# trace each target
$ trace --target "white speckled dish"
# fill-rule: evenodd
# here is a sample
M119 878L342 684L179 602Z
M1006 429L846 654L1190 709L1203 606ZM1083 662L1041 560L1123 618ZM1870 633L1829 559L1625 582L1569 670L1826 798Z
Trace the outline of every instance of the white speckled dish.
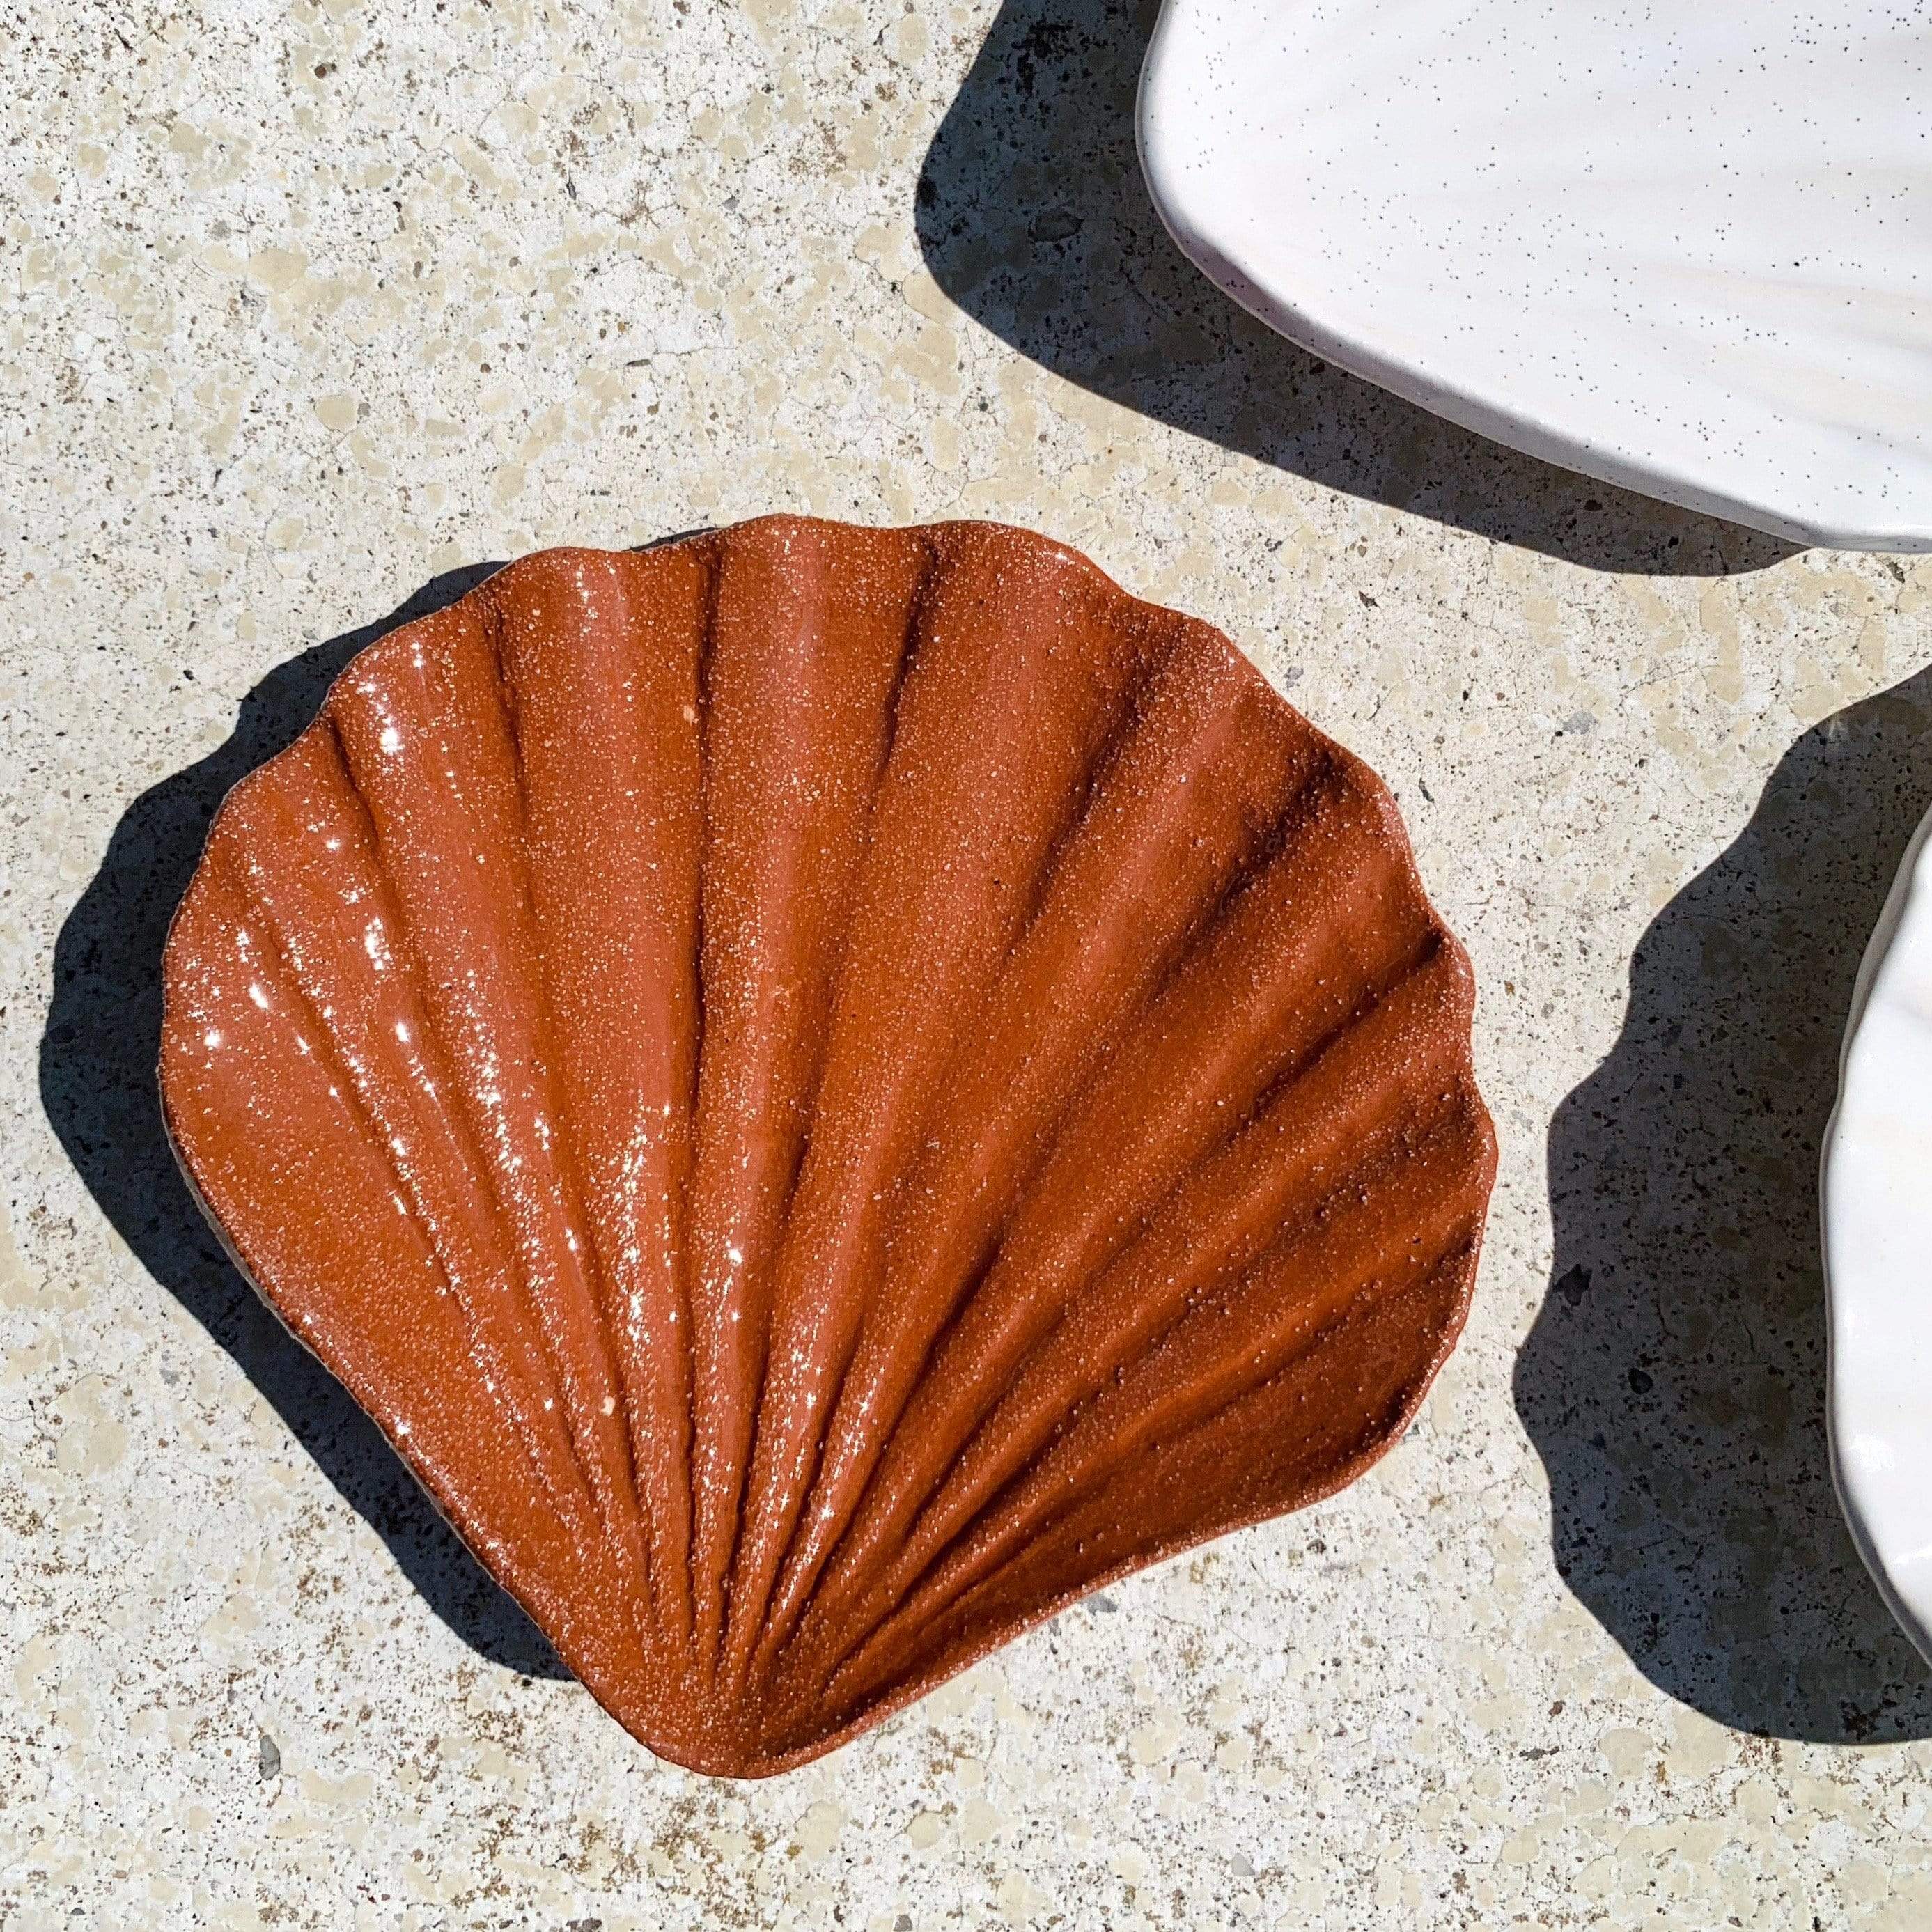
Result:
M1822 0L1798 13L1744 0L1670 8L1650 0L1167 0L1149 50L1140 94L1141 152L1156 206L1184 250L1239 302L1307 348L1443 416L1559 464L1804 542L1904 550L1932 549L1932 158L1923 104L1932 95L1932 17L1920 0Z
M1915 836L1869 946L1858 977L1842 1058L1838 1101L1826 1135L1822 1163L1822 1222L1830 1334L1829 1427L1834 1480L1856 1544L1900 1623L1932 1661L1932 817Z

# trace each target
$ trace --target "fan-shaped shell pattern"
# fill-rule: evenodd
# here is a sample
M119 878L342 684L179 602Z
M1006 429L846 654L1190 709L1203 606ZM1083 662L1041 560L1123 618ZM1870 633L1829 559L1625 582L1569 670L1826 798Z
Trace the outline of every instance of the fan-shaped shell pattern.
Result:
M1183 251L1233 298L1303 346L1454 421L1556 464L1806 544L1932 551L1932 193L1925 144L1932 20L1924 4L1822 0L1790 9L1754 0L1163 0L1141 85L1138 140L1153 200Z
M1127 597L1076 554L1019 530L968 524L888 532L776 518L635 555L568 550L534 556L358 656L306 733L227 800L169 940L162 1076L168 1124L190 1180L270 1303L376 1418L458 1530L607 1708L655 1750L702 1770L756 1775L816 1756L1089 1588L1188 1545L1332 1492L1400 1434L1462 1322L1495 1162L1491 1128L1471 1076L1467 962L1424 900L1393 802L1375 776L1286 705L1218 632Z

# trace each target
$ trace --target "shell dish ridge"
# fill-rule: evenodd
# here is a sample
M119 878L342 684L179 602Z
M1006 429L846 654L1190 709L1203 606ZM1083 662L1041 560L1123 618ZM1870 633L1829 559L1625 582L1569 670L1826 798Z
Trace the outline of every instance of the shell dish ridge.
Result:
M777 516L637 552L542 551L361 652L302 734L224 801L167 941L160 1075L167 1130L195 1193L263 1298L371 1414L463 1538L611 1714L656 1752L700 1772L764 1776L830 1750L1090 1589L1211 1538L1332 1494L1400 1438L1465 1322L1496 1154L1469 1057L1474 986L1466 956L1427 902L1394 798L1366 765L1312 728L1214 628L1128 596L1077 552L1010 526L961 522L892 531Z

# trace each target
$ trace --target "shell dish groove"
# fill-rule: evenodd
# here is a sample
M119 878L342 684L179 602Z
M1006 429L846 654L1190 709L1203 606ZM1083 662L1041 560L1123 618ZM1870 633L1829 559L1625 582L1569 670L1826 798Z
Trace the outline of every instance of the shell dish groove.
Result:
M225 802L168 940L161 1074L168 1126L192 1184L260 1292L376 1420L457 1529L606 1708L656 1752L711 1773L768 1774L826 1751L1089 1589L1188 1546L1334 1492L1399 1437L1462 1324L1495 1164L1493 1135L1470 1070L1468 964L1424 897L1394 802L1376 776L1290 708L1218 632L1126 596L1082 557L1025 531L972 524L886 532L776 517L646 552L544 552L361 653L303 735Z

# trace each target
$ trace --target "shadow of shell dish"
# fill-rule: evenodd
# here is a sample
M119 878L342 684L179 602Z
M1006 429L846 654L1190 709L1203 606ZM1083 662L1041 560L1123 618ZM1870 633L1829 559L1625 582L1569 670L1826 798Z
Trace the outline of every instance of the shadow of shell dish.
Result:
M161 1076L170 1132L197 1194L260 1292L370 1413L464 1538L610 1712L656 1753L705 1772L758 1776L824 1754L1089 1590L1189 1546L1334 1492L1399 1438L1463 1323L1496 1156L1471 1068L1468 964L1424 898L1394 801L1375 776L1282 701L1220 633L1127 596L1076 554L1019 530L964 524L886 532L776 517L636 554L562 550L533 556L358 656L307 731L225 802L168 940Z

